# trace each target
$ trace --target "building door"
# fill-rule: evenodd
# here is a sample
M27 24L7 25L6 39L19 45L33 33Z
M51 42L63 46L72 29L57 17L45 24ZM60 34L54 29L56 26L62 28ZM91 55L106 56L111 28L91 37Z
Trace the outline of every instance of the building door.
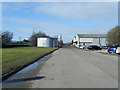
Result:
M83 42L83 45L85 45L85 42Z

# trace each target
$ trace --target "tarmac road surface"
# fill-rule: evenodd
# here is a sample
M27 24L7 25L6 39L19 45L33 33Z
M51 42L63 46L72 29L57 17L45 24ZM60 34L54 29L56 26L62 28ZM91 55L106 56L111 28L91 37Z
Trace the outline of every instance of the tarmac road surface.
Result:
M32 69L28 70L22 71L22 73L17 73L17 75L13 76L7 80L3 82L3 88L118 88L118 56L104 55L100 53L97 53L93 51L85 51L80 49L70 48L61 48L50 55L46 58L41 63L33 64Z

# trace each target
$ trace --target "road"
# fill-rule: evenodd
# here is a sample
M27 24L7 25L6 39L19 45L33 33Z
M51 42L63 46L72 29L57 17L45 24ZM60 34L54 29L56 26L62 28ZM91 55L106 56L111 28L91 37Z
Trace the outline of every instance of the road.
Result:
M26 69L24 73L18 73L17 75L13 76L4 82L3 83L3 87L6 88L117 88L118 86L118 56L104 55L100 53L97 53L93 51L86 51L78 49L62 48L61 48L49 56L39 64L37 65L38 66L34 65L30 67L34 67L33 69L26 71Z

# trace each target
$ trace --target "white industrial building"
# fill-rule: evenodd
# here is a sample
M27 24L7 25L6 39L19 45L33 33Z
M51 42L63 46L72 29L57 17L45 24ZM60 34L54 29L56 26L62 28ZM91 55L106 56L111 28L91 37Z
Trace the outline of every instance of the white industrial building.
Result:
M40 47L58 47L58 38L45 37L40 37L38 38L37 39L37 46Z
M73 45L77 47L79 47L81 45L96 45L100 46L105 45L107 44L106 39L106 34L78 34L74 36L73 41Z

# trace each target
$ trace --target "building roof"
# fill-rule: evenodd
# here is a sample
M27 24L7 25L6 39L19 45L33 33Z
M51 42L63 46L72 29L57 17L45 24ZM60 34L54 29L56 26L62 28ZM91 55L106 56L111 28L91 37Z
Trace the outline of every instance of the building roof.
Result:
M106 38L108 36L105 34L77 34L79 38Z
M54 39L58 39L55 37L46 36L42 36L37 38L47 38Z
M41 36L38 38L52 38L49 36Z

